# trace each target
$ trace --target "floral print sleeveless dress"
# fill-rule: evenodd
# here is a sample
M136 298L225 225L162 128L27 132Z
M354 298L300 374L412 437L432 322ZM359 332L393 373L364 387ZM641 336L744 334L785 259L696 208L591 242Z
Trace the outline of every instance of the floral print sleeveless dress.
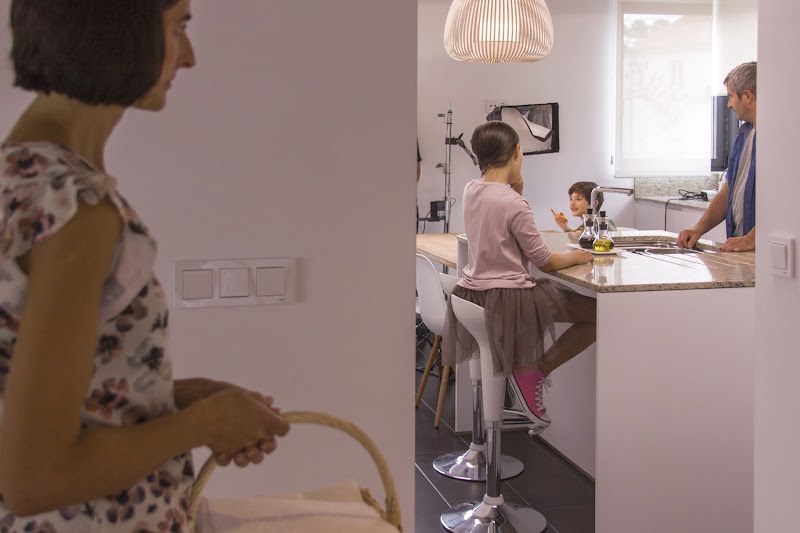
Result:
M132 425L176 411L174 402L171 363L167 353L168 309L163 289L153 274L156 246L147 229L116 188L115 181L66 148L50 142L17 144L7 143L0 146L0 330L0 431L6 382L14 352L17 329L26 298L27 279L15 260L65 225L76 212L79 198L91 206L107 196L119 211L124 227L117 245L112 273L105 283L92 377L81 412L83 427L103 425L118 426ZM30 517L16 517L7 510L0 495L0 532L71 532L110 531L140 532L191 531L187 510L194 473L191 455L187 453L174 458L133 486L116 494Z

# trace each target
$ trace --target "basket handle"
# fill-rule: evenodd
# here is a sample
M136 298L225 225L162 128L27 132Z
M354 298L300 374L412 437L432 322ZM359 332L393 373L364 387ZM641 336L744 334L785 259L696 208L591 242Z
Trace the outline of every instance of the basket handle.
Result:
M293 411L281 415L291 424L315 424L335 428L348 434L360 443L368 452L377 466L386 493L385 510L367 493L363 494L365 502L375 507L383 519L402 531L401 526L399 504L392 475L385 457L372 439L359 427L350 421L325 413L309 411ZM195 517L202 497L202 493L217 463L212 455L205 461L194 482L190 504L190 516Z

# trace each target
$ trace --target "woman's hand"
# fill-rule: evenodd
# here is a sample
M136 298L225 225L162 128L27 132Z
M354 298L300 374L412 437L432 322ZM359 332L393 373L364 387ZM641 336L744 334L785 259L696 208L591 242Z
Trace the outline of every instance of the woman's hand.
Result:
M273 398L227 383L228 387L214 393L202 400L211 417L210 425L211 437L208 443L218 464L225 466L232 461L242 467L252 463L256 464L261 462L266 454L272 453L277 447L276 436L283 436L289 431L289 425L280 415L278 409L272 407Z
M563 212L555 212L551 207L551 213L553 214L555 223L565 232L573 231L571 227L569 227L567 218Z

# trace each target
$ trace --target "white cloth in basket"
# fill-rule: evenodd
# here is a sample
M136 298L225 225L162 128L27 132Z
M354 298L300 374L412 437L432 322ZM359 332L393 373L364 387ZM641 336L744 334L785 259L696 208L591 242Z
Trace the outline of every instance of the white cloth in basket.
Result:
M300 533L318 532L333 533L399 533L396 528L382 519L376 510L364 502L359 485L354 481L348 481L316 491L267 497L263 496L244 499L206 498L199 508L197 519L197 533Z

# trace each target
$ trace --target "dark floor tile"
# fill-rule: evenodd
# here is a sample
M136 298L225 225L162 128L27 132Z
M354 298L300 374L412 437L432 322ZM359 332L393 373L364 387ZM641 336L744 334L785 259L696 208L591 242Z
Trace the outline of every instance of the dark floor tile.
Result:
M443 531L440 522L441 515L445 510L449 509L449 505L443 498L434 488L422 472L417 469L415 471L415 485L416 489L415 502L415 531L418 533L439 533Z
M560 533L595 533L594 517L595 511L594 505L583 505L581 506L563 507L540 510L547 520L549 526L554 528Z
M595 487L595 482L591 477L576 467L570 462L564 458L540 437L531 438L531 442L546 455L550 457L556 462L562 465L565 470L594 491Z
M534 508L542 508L594 504L594 489L566 470L563 465L551 456L541 455L534 460L524 461L525 469L521 475L508 480L508 484L528 502Z
M424 406L420 404L415 417L415 450L416 454L438 452L440 454L468 447L462 439L447 428L441 426L438 430L433 427L435 414Z

